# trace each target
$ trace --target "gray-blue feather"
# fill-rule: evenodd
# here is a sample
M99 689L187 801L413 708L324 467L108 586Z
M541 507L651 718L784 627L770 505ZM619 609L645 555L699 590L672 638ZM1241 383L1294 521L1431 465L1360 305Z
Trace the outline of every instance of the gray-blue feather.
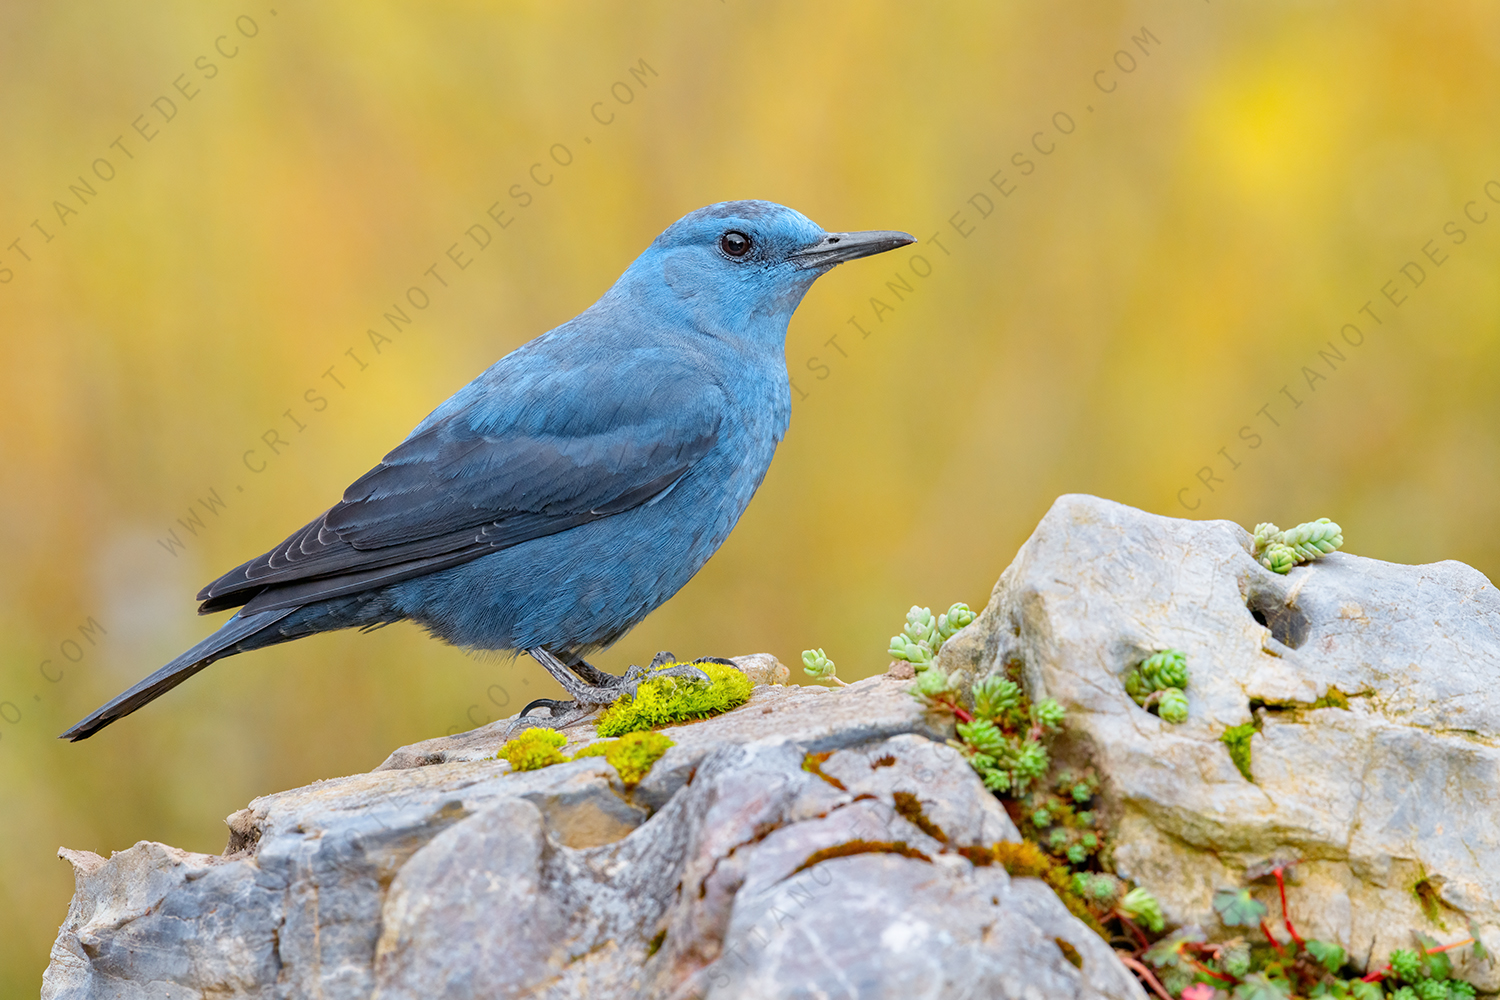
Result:
M762 481L790 419L790 392L783 350L789 319L813 281L837 263L913 242L901 233L827 233L798 212L768 202L726 202L693 212L664 231L597 303L575 318L507 355L437 408L374 468L348 487L341 501L268 552L223 575L200 592L201 612L241 608L219 631L62 735L79 740L134 710L218 658L319 632L408 620L455 645L492 650L546 650L568 662L612 643L678 591L724 542Z

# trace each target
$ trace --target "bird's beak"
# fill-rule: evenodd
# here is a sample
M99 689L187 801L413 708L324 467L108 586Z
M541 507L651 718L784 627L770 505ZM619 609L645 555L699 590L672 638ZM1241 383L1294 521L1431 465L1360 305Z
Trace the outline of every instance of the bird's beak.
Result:
M829 233L815 243L792 253L789 258L800 269L827 268L840 263L884 252L917 242L916 238L909 234L897 231L865 231L859 232Z

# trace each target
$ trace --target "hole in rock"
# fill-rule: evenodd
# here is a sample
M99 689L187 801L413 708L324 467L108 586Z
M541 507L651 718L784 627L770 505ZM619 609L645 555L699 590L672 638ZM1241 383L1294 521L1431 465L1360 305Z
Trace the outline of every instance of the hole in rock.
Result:
M1247 608L1256 622L1270 631L1273 637L1289 648L1300 648L1307 640L1310 630L1310 623L1304 613L1296 607L1288 607L1280 595L1270 591L1252 592L1247 601Z

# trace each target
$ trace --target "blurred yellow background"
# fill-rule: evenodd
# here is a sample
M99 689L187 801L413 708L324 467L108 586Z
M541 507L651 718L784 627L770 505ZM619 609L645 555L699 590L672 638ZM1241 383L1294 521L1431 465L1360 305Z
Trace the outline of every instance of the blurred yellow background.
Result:
M922 245L841 268L817 283L792 321L787 354L798 389L791 430L762 490L725 548L681 594L596 663L615 671L665 648L691 656L824 647L850 680L885 668L884 646L911 604L983 603L994 580L1058 493L1086 491L1167 515L1290 523L1328 515L1343 524L1349 552L1407 563L1460 558L1492 576L1500 569L1500 9L1483 2L1248 3L1244 0L944 5L863 2L533 3L110 3L1 6L0 375L0 544L0 998L33 996L73 884L58 844L109 854L144 838L216 853L227 838L220 819L257 795L374 767L396 746L489 721L554 688L532 665L464 655L408 627L319 637L225 661L88 743L61 745L54 734L213 629L194 614L197 587L276 542L330 504L429 410L498 357L587 307L664 226L701 204L747 196L786 202L830 229L906 228Z

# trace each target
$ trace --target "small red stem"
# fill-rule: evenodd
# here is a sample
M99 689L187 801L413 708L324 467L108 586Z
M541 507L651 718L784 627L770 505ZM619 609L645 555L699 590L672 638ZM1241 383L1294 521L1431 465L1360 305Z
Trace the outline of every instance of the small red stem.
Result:
M1260 929L1276 951L1278 956L1284 959L1285 955L1282 944L1278 941L1263 919L1260 923Z
M1472 944L1475 940L1472 937L1433 949L1422 948L1422 954L1427 955L1433 955ZM1392 965L1388 964L1381 969L1369 973L1362 977L1362 981L1369 982L1375 982L1384 978L1392 969Z
M953 712L959 722L968 723L973 721L974 716L955 701L944 698L938 704Z
M1117 955L1122 964L1137 974L1152 990L1156 995L1164 1000L1174 1000L1148 968L1142 963L1125 952L1117 951Z
M1215 972L1196 960L1188 956L1184 955L1188 962L1204 974L1225 982L1232 983L1237 982L1233 977L1223 973Z
M1134 934L1140 943L1142 949L1148 948L1150 944L1149 940L1142 930L1131 921L1128 917L1116 910L1114 914L1128 930Z
M1474 943L1474 938L1470 937L1462 941L1456 942L1433 949L1423 949L1426 955L1432 955L1448 951L1453 949L1470 945Z
M1278 887L1283 913L1283 922L1291 937L1296 944L1298 950L1305 950L1305 943L1298 934L1290 920L1283 875L1283 868L1279 867L1273 870Z

